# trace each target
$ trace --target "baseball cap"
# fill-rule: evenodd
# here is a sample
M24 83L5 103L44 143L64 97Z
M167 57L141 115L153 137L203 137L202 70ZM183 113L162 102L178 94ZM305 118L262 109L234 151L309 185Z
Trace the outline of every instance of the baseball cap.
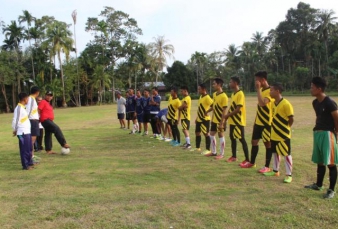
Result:
M53 96L53 92L51 91L47 91L46 94L47 95Z

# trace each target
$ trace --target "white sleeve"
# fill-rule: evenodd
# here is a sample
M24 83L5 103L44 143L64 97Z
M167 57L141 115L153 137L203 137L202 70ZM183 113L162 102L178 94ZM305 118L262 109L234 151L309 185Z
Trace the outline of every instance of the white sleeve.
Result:
M19 121L20 115L20 111L19 107L16 107L14 111L14 114L12 122L12 127L13 131L16 131L17 126Z

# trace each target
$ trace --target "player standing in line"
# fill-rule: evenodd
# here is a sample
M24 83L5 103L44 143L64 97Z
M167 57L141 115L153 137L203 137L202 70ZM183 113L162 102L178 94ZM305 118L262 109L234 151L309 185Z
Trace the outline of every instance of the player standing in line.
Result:
M188 89L186 86L182 86L181 89L181 93L183 97L182 102L181 100L182 105L179 108L181 120L182 130L186 140L186 143L183 145L184 149L190 149L191 147L189 132L191 115L191 98L189 95Z
M40 135L37 137L34 148L35 148L35 152L38 152L44 149L44 147L42 146L44 131L44 129L40 121L39 122L39 127ZM42 101L42 97L40 95L37 99L37 104L38 104Z
M128 92L129 96L127 97L126 114L126 118L128 121L128 130L130 126L129 121L132 120L133 124L133 128L131 132L128 134L135 134L138 130L138 126L136 108L136 96L134 95L134 91L133 89L129 89Z
M225 117L225 121L229 119L230 131L229 135L230 135L232 155L226 162L233 162L237 161L237 157L236 153L237 149L237 138L241 142L244 153L245 159L241 164L249 162L249 156L247 143L245 139L245 135L244 128L246 125L246 111L245 96L243 92L239 87L240 81L239 77L235 76L231 77L229 85L233 92L231 96L231 105L228 113Z
M255 74L255 84L257 92L258 103L257 108L257 112L253 129L252 140L251 158L250 162L242 163L239 165L243 168L255 168L256 164L255 163L259 148L258 144L260 139L262 139L266 149L266 157L265 166L257 172L263 173L272 171L269 167L270 165L272 155L271 150L271 145L270 140L271 130L272 112L271 107L273 100L270 95L270 87L267 80L267 71L260 71Z
M150 110L150 94L148 89L144 89L143 96L144 94L143 101L143 111L144 116L143 118L144 124L143 122L144 127L144 131L143 136L149 135L148 134L148 123L149 123L151 119Z
M168 108L167 118L172 132L173 139L171 143L174 146L180 146L180 132L178 128L178 124L180 119L180 115L179 108L181 106L181 102L177 96L177 88L175 87L174 86L171 90L171 94L172 98L169 103Z
M136 97L136 108L137 118L138 126L138 130L136 130L136 134L137 133L141 134L142 132L142 126L144 122L144 112L143 101L144 99L141 94L140 90L137 90Z
M196 139L196 148L191 150L192 151L201 151L200 145L202 139L201 134L202 132L205 137L205 144L206 150L202 152L202 154L206 154L210 153L210 138L209 134L210 124L210 117L207 113L207 112L213 104L213 100L211 98L207 93L206 87L203 83L198 86L198 92L200 96L198 103L197 116L195 121L196 127L195 131Z
M313 146L312 161L317 164L317 182L311 185L304 186L306 188L316 190L324 190L323 183L326 171L326 166L328 166L329 172L329 188L323 197L329 199L334 197L335 191L335 187L337 180L337 168L338 158L337 145L338 123L337 103L325 94L325 89L327 85L325 79L318 77L313 77L311 84L311 95L317 98L312 103L312 104L316 114L316 123L313 132L314 139Z
M282 93L284 89L281 83L275 83L271 85L270 94L274 101L272 105L272 109L273 117L271 128L271 150L274 160L273 167L273 171L267 172L263 174L266 176L279 176L280 159L281 155L285 157L286 176L283 183L292 183L292 173L293 163L291 153L291 127L294 121L294 115L293 108L289 101L283 98Z
M171 132L169 127L168 129L168 120L167 118L168 108L164 108L166 109L163 109L158 113L156 117L157 121L157 127L159 131L163 133L163 136L158 140L164 140L162 141L170 142L171 140ZM166 137L167 135L168 133L168 137Z
M158 90L155 86L152 90L152 96L151 96L149 104L150 104L150 111L151 123L153 134L152 138L158 138L160 137L160 133L158 131L156 123L157 123L156 116L160 111L160 108L161 98L158 94Z
M125 125L125 121L126 105L126 99L122 97L121 92L117 91L116 93L117 99L117 114L119 121L121 130L122 129L126 129Z
M210 132L211 148L211 152L207 154L204 155L207 156L216 156L216 157L214 158L218 160L223 158L224 156L225 142L224 136L224 132L226 127L226 123L224 122L224 118L227 112L228 102L228 98L225 92L223 92L223 80L220 78L215 78L213 81L213 87L215 91L213 94L213 105L206 113L213 111L213 113ZM220 142L220 154L217 156L216 147L216 140L215 136L217 132Z

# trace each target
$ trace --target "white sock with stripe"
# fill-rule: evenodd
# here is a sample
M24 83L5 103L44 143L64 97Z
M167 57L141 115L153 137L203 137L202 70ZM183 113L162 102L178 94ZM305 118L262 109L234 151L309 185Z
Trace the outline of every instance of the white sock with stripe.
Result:
M279 171L280 165L280 155L276 154L278 153L273 153L274 162L273 165L273 170L275 171Z
M225 139L226 138L223 137L219 138L220 142L220 155L224 156L222 155L224 155L225 143Z
M285 157L285 162L286 174L287 176L291 176L292 174L293 162L292 157L293 156L289 155Z
M211 153L216 154L217 153L216 150L216 140L215 136L210 135L211 147L210 146L211 152Z

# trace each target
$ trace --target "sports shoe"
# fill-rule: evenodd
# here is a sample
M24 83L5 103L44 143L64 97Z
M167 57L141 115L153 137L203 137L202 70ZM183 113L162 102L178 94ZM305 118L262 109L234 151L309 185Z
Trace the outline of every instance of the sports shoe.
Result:
M264 173L272 171L271 170L271 169L267 167L264 167L259 170L257 171L260 173Z
M175 142L177 143L173 144L174 147L177 147L181 145L179 142Z
M320 191L321 191L325 188L323 186L319 187L316 183L312 183L314 184L304 186L304 188L315 190Z
M33 163L39 163L41 160L41 158L34 155L32 158Z
M333 190L329 189L328 189L326 194L323 195L323 198L326 199L330 199L334 197L335 193Z
M218 160L220 160L224 158L224 156L222 155L218 155L213 159Z
M238 165L241 166L247 163L251 163L249 161L245 160L243 161Z
M191 145L189 144L185 144L187 145L183 148L184 150L191 149Z
M237 161L237 158L236 158L232 156L226 160L228 161L226 162L233 162Z
M145 132L141 135L143 136L147 136L148 134L148 132Z
M181 147L185 148L187 145L187 143L184 143Z
M162 135L161 137L161 135L156 135L158 136L154 139L161 140Z
M161 136L160 138L157 138L158 140L163 141L165 138Z
M163 141L167 142L171 142L173 140L169 138L165 138L165 140Z
M266 176L280 176L280 173L279 172L271 171L270 172L262 173Z
M284 183L291 183L292 181L292 176L286 176L284 180Z
M201 148L192 148L191 147L190 152L196 152L194 151L201 152Z
M176 144L176 141L175 140L171 140L170 144L172 145Z
M217 154L214 154L211 152L207 154L204 154L204 156L208 157L213 156L217 156Z
M242 168L256 168L256 164L252 164L249 162L246 163L240 166Z
M200 153L203 155L210 154L212 152L209 150L204 150L204 151Z

